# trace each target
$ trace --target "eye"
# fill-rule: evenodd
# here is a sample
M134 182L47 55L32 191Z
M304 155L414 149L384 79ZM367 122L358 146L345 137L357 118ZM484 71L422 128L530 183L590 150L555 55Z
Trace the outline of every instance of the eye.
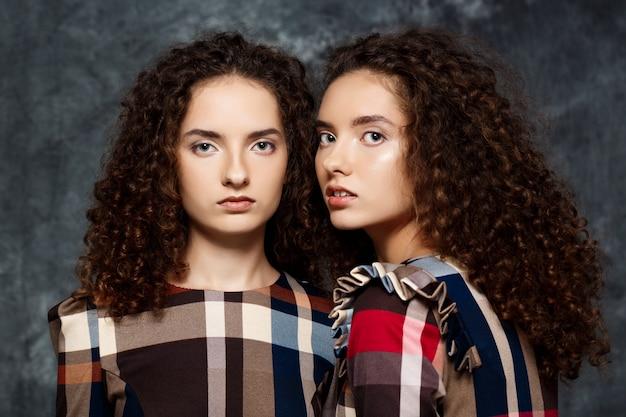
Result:
M262 141L255 143L252 148L252 150L261 152L262 153L270 153L274 151L276 147L274 144L268 141Z
M335 136L327 132L324 132L319 134L320 147L321 146L326 146L333 142L337 141L336 140Z
M373 145L379 144L385 140L385 137L380 133L373 131L369 131L364 134L362 139L366 144Z
M214 145L206 142L201 142L203 143L194 144L192 147L192 151L195 153L201 154L205 154L214 152L218 150Z

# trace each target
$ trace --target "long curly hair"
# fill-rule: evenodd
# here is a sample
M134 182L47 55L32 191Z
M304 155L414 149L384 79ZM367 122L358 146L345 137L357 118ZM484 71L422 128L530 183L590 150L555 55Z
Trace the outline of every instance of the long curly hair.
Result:
M110 151L105 158L102 177L96 182L94 190L95 203L87 212L89 224L84 240L86 251L78 260L77 271L81 286L74 296L90 296L112 316L118 318L128 314L162 307L165 299L167 275L184 272L188 268L183 259L188 233L188 221L182 205L177 174L176 146L180 125L190 102L192 86L211 78L234 74L259 82L274 94L278 103L287 140L288 158L287 172L280 205L266 227L265 245L268 258L276 268L317 283L325 274L315 260L317 241L312 234L321 230L316 223L323 215L317 210L313 210L310 195L316 184L310 174L314 168L309 144L314 136L313 118L314 102L307 85L304 67L298 60L274 48L246 41L239 33L218 33L205 35L190 43L172 47L151 66L139 74L134 85L123 100L117 131Z
M414 191L414 214L423 238L429 246L444 258L452 259L467 268L469 280L485 294L499 317L512 322L525 332L536 349L539 368L543 375L573 379L578 376L581 363L586 359L594 366L603 364L609 351L608 336L597 304L603 283L598 243L589 236L584 218L578 213L571 193L550 169L532 141L538 130L529 120L527 106L512 105L526 100L513 101L500 92L495 68L501 68L499 63L459 37L441 31L412 29L399 34L371 35L336 49L331 53L326 70L326 87L342 74L363 69L384 75L394 82L397 97L410 122L406 128L406 170Z

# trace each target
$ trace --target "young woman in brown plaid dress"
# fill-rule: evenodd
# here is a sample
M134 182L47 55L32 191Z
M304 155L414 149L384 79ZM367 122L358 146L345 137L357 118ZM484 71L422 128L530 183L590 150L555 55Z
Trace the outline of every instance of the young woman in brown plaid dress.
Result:
M222 33L172 48L140 74L122 104L117 135L94 192L95 202L88 212L89 227L85 237L86 251L77 265L81 289L50 310L49 321L58 360L57 416L116 416L313 416L311 400L317 384L333 364L329 314L330 302L305 279L320 283L315 236L319 221L307 198L316 185L309 174L313 167L309 145L313 136L313 103L300 62L276 49L246 41L240 34Z

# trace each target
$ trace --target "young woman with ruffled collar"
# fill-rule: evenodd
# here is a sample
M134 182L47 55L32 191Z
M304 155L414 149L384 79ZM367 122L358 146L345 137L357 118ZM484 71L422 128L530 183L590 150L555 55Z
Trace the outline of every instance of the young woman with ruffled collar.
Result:
M577 378L583 360L599 366L605 359L609 346L597 302L603 281L597 243L590 238L569 191L551 171L533 141L532 124L500 92L497 77L489 61L451 35L433 31L413 30L398 34L372 35L333 50L327 65L326 86L318 113L317 175L333 226L341 230L362 231L360 245L371 245L379 262L358 267L337 281L334 310L337 364L334 375L318 388L317 412L325 416L459 416L557 415L557 380Z

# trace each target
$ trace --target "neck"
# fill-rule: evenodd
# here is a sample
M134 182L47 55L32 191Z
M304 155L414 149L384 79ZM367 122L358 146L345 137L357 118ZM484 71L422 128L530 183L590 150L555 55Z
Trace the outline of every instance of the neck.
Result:
M403 222L394 224L384 224L371 227L364 229L372 240L379 262L399 263L407 259L415 257L430 255L434 253L433 249L427 246L422 238L417 224L414 219L409 219Z
M187 288L202 289L208 289L220 291L242 291L265 287L274 283L279 273L270 264L265 254L264 243L265 227L245 234L221 234L209 233L191 225L185 255L189 268L183 275L170 280L173 284Z

